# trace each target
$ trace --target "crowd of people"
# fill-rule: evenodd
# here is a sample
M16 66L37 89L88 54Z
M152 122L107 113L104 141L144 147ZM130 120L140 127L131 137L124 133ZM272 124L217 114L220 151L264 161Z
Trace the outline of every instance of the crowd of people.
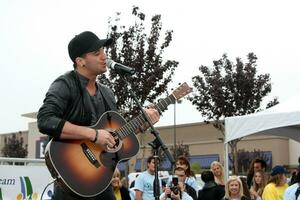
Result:
M300 165L295 171L291 172L292 176L288 181L287 177L288 171L282 165L277 165L272 168L271 172L267 172L267 164L263 159L257 158L252 161L246 177L243 177L234 175L229 177L226 182L223 165L217 161L213 161L209 170L202 171L201 178L204 184L201 188L196 179L195 175L191 169L189 160L183 156L179 156L175 163L175 169L173 175L171 175L167 182L160 181L160 194L159 199L162 200L243 200L300 200ZM147 161L147 170L143 172L138 176L133 184L125 192L120 181L120 174L117 169L116 172L118 179L113 178L112 185L117 200L125 200L129 199L144 200L149 200L154 199L154 177L155 168L154 157L150 156ZM116 191L116 182L120 184Z

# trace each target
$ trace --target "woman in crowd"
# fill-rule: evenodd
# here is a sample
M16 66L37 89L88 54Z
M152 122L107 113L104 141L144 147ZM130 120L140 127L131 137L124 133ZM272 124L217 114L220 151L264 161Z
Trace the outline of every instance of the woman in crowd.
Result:
M117 167L114 172L113 177L111 183L116 199L117 200L131 200L128 189L126 187L122 186L121 180L121 176L120 172Z
M251 200L260 200L262 199L262 195L264 188L266 185L266 176L263 170L260 170L255 172L253 177L252 184L251 189L250 187Z
M286 173L287 175L287 171L283 166L279 166L279 165L273 168L271 172L271 176L269 180L267 185L265 187L262 195L262 199L265 200L283 200L284 193L287 187L288 187Z
M224 176L224 171L223 167L221 163L217 161L213 161L211 164L211 170L213 173L215 178L215 182L222 187L225 187Z
M186 178L185 183L194 188L197 194L199 189L200 189L197 182L195 178L194 172L191 169L190 164L188 160L185 156L180 156L178 157L177 158L175 163L176 167L180 167L184 169L185 169L186 174Z
M243 195L243 188L242 183L239 177L237 176L234 176L230 177L225 186L225 195L224 200L250 200L249 198Z

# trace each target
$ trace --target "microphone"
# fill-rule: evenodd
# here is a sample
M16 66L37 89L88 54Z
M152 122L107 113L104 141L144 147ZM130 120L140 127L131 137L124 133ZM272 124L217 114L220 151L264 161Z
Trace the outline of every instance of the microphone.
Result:
M129 67L116 62L110 59L106 59L108 60L106 62L108 67L112 69L117 73L121 75L133 75L135 73L135 69Z

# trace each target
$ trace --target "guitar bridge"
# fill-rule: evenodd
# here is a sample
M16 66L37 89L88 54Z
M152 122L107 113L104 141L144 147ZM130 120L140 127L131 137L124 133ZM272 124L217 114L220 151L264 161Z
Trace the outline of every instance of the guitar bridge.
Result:
M91 163L92 164L97 168L101 167L100 166L100 165L99 161L98 161L93 153L85 143L82 143L80 144L84 153L88 159Z

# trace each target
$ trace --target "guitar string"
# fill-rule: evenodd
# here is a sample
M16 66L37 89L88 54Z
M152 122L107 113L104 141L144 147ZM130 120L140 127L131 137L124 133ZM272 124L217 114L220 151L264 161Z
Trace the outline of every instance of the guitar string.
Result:
M140 115L135 118L134 119L123 126L115 131L121 140L136 130L145 123L145 120L141 113ZM167 106L176 101L176 98L172 95L171 95L164 99L163 99L156 104L155 106L157 106L159 110L160 110L164 111L167 107Z

